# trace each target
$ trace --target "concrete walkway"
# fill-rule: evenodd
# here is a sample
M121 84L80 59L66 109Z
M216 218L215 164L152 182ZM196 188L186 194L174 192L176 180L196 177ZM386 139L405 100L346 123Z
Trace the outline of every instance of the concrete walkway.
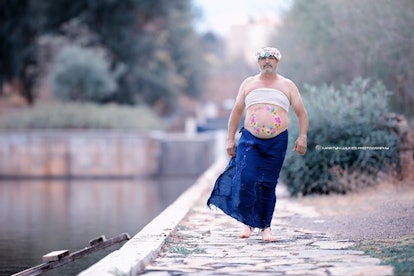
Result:
M353 242L346 240L334 240L328 233L316 232L300 228L292 222L304 217L312 217L317 223L318 215L313 209L300 204L299 200L289 198L282 185L278 186L277 194L278 198L275 214L272 224L272 233L279 239L275 242L263 242L257 229L249 239L242 239L238 236L242 228L241 224L217 210L211 210L205 205L216 176L224 168L224 164L216 164L200 179L198 183L183 195L177 202L185 201L187 204L178 204L176 210L171 209L165 214L161 214L162 218L149 229L143 231L147 234L138 234L132 240L133 246L123 245L130 249L135 248L135 252L125 250L114 254L118 256L113 258L112 254L89 270L85 271L82 275L133 275L137 274L154 275L258 275L266 274L275 275L393 275L392 267L380 264L380 260L367 256L362 252L351 249ZM162 224L176 216L176 222L167 222L175 225L166 231ZM183 213L183 206L188 206L188 212Z
M379 260L365 255L360 251L356 251L348 248L354 244L346 240L332 240L327 233L314 232L298 228L290 222L291 217L314 216L317 220L317 216L312 209L306 208L286 197L279 196L276 212L272 227L272 233L278 238L278 242L266 243L261 240L261 236L257 229L249 239L237 238L242 228L240 224L220 212L211 211L205 205L206 197L202 198L173 232L154 261L145 268L144 275L177 275L184 274L205 275L221 275L225 274L240 275L259 275L263 274L278 275L392 275L392 267L381 265Z

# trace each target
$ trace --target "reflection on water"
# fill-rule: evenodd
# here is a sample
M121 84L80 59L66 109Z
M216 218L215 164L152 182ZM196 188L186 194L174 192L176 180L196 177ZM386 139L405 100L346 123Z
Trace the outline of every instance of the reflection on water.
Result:
M55 250L68 249L73 252L86 247L91 239L104 234L108 239L120 233L127 232L132 236L138 232L195 181L195 178L180 179L144 180L123 180L99 181L95 180L71 181L57 180L15 181L0 181L0 275L9 275L41 263L41 257L45 254ZM63 274L73 275L89 266L98 259L87 262L79 260L72 270ZM117 248L110 247L104 253L96 254L95 258L99 258Z

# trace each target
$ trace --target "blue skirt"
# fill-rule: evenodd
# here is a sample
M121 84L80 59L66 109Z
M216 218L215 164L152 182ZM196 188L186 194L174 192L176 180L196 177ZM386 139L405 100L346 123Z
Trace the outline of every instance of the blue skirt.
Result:
M288 131L286 130L273 138L267 139L258 138L253 135L246 129L242 129L242 134L239 140L236 151L236 156L231 158L223 173L217 178L212 192L207 202L208 206L215 206L222 210L224 213L249 226L262 229L270 227L276 203L276 187L281 169L285 158L288 141Z

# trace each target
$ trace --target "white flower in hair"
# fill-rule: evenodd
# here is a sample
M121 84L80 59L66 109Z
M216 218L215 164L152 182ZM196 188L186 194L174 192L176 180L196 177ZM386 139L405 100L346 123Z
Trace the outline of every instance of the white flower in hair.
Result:
M255 55L257 60L260 58L264 58L268 57L273 56L278 60L280 60L282 56L280 52L277 48L271 47L265 47L257 50Z

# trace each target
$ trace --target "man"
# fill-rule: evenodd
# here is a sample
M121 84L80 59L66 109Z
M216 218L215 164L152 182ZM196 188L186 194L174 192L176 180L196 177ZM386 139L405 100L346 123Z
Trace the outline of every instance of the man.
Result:
M266 47L256 51L257 64L260 71L257 75L246 78L241 85L228 121L227 152L232 158L225 170L218 178L210 197L207 202L208 206L214 205L230 216L243 223L244 228L240 238L248 238L256 227L261 229L263 241L275 241L270 228L276 201L276 187L280 171L284 161L288 142L288 112L291 105L298 119L299 127L299 134L292 149L302 156L306 153L307 144L308 116L297 87L292 81L277 73L277 68L281 58L280 51L276 48ZM241 136L236 148L235 136L242 116L245 111L244 126L241 131Z

